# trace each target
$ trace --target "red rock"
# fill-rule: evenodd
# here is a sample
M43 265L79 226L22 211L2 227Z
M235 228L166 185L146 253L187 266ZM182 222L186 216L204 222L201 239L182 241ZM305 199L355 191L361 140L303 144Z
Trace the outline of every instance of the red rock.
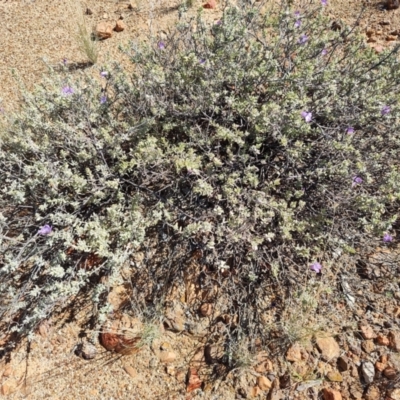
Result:
M340 392L336 390L329 388L324 388L323 391L323 399L326 400L342 400L342 396Z
M210 0L202 6L204 7L202 8L211 9L215 9L216 7L216 0Z
M199 377L196 369L194 368L189 368L188 374L187 385L186 389L187 393L189 393L197 389L201 388L202 382Z

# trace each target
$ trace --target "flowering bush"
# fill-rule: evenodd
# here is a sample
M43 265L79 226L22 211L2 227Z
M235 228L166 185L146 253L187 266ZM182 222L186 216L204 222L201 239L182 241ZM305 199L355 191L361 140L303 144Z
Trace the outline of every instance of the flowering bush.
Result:
M238 314L241 328L259 327L257 305L271 283L301 274L323 273L328 267L315 262L375 243L396 240L394 225L400 200L398 99L400 71L394 51L375 55L352 30L332 31L321 7L302 15L287 8L275 13L261 14L258 9L227 7L219 23L209 24L201 19L181 22L167 39L154 39L151 45L134 43L125 51L135 64L135 72L129 75L116 65L101 70L102 84L85 75L75 81L52 74L47 84L25 97L25 109L10 120L0 146L0 247L1 322L8 330L29 334L42 319L70 304L78 296L88 296L98 305L100 322L111 309L104 298L110 288L123 282L126 270L135 276L132 302L157 302L183 275L189 258L195 253L203 268L196 277L203 286L214 279L230 301L227 311ZM154 249L140 267L131 260L138 250Z

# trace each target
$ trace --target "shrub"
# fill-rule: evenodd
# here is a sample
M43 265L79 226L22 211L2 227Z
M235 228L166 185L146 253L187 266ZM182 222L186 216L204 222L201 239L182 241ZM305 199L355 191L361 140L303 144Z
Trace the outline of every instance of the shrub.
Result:
M104 297L110 288L123 282L127 269L132 275L132 303L140 306L164 299L174 284L181 281L189 265L195 258L201 267L194 275L203 289L217 281L219 295L229 299L223 311L237 316L236 329L265 334L259 315L266 310L262 303L272 288L319 272L309 264L319 261L326 270L326 261L343 253L362 253L364 247L381 242L384 233L393 234L400 198L398 97L400 73L395 50L375 55L353 30L332 31L320 7L298 16L287 6L276 12L263 13L248 5L241 9L227 6L220 21L208 23L201 18L181 22L167 40L142 44L134 43L124 50L135 65L135 72L129 75L117 65L107 67L103 86L84 73L74 81L51 73L47 83L25 98L25 110L12 118L3 136L0 151L1 252L0 287L3 328L26 335L44 318L70 304L76 296L87 296L99 306L100 323L110 310ZM147 256L140 266L131 259L140 250Z

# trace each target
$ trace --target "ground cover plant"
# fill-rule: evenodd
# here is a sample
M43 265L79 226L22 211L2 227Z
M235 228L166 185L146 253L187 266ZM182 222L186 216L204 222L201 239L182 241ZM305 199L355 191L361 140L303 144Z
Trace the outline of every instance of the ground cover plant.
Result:
M314 282L328 272L339 273L340 264L332 261L344 256L360 257L365 249L382 242L389 247L396 239L396 225L399 202L398 129L399 71L396 50L377 54L367 48L353 29L331 30L322 3L301 13L284 4L278 12L261 13L262 5L227 6L220 21L210 24L201 19L183 20L166 39L155 39L146 44L133 42L125 51L136 67L131 75L112 63L99 69L100 82L82 72L80 79L70 80L66 68L61 76L50 69L48 81L33 93L25 93L25 110L10 117L0 137L0 252L1 330L10 334L10 347L22 335L31 335L42 320L66 308L77 306L76 299L95 304L93 316L99 328L112 311L106 295L114 286L130 281L132 308L144 311L165 300L174 286L186 279L188 272L204 291L216 284L214 295L226 299L221 311L236 317L227 322L228 355L234 353L234 343L244 334L269 339L270 327L261 316L269 306L284 310L286 306L284 294L272 304L263 304L270 293L294 282ZM138 251L147 254L140 266L133 260ZM316 305L308 300L312 313L318 313Z

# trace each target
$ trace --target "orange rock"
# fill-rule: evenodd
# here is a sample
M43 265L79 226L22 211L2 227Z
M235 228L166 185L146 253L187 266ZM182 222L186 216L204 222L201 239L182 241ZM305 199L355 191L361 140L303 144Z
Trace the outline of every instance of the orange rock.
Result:
M121 20L118 20L116 23L115 28L114 26L114 31L119 32L124 31L126 27L125 23Z
M189 393L197 389L201 388L202 382L199 377L196 369L194 368L190 368L188 372L187 386L186 390L188 394Z
M125 372L133 378L135 378L137 376L137 372L136 369L129 365L124 365L123 368Z
M286 359L289 361L294 362L303 360L302 359L300 346L296 344L294 345L292 345L288 350L286 354Z
M342 400L342 396L340 392L336 390L329 388L324 388L323 391L323 399L326 400Z
M390 345L390 341L387 336L385 336L381 334L379 334L376 339L377 344L380 345L384 346L388 346Z
M200 306L199 311L201 315L201 316L206 317L210 316L212 313L213 309L213 305L210 303L204 303Z
M340 348L338 344L334 338L332 337L322 337L316 339L316 344L321 353L323 359L327 360L328 361L332 359L337 358L340 354Z
M272 383L267 377L263 376L259 376L257 379L257 384L259 388L263 391L267 391L271 389L272 385Z
M112 35L113 26L108 22L103 21L99 23L98 23L96 27L96 35L101 39L106 39L111 37Z
M166 363L171 363L175 361L177 357L176 353L175 353L171 351L164 351L160 353L160 357L159 357L161 362Z
M216 0L210 0L202 6L204 7L202 8L211 9L215 9L216 7Z
M394 380L396 378L397 374L397 370L391 367L386 367L383 372L383 375L387 378L391 380Z
M381 372L386 368L386 364L382 363L378 361L375 363L375 367L377 371Z
M367 340L371 339L375 339L377 336L371 326L367 324L361 324L360 327L361 333L364 338L365 339Z

